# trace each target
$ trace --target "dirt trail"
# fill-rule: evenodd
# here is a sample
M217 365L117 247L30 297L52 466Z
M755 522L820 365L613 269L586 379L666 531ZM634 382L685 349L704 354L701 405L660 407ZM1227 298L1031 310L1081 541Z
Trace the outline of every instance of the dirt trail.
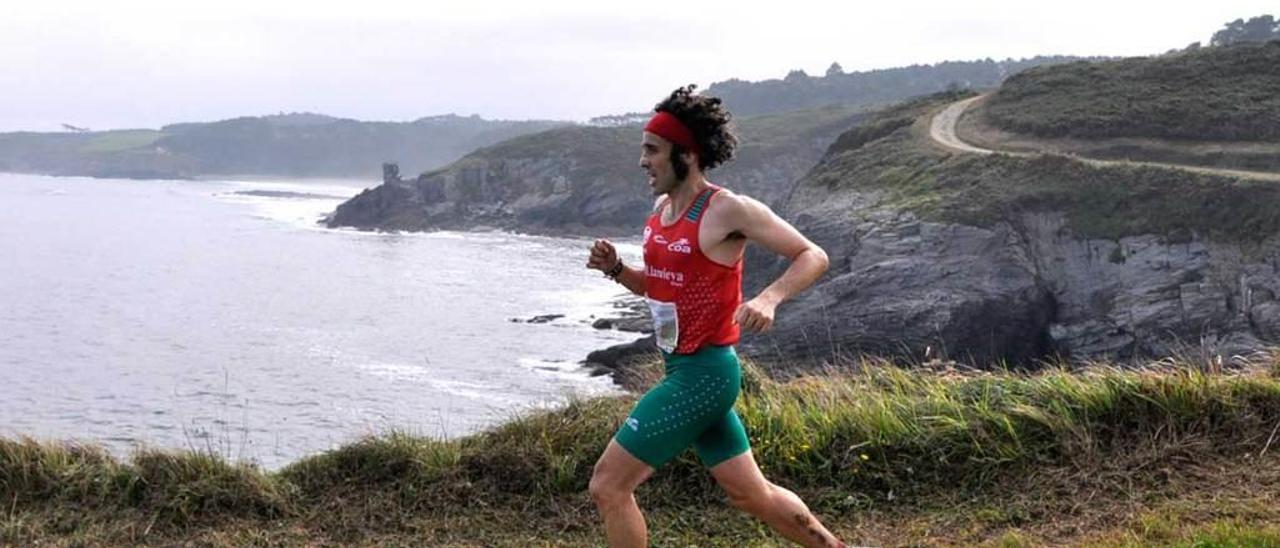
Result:
M961 117L972 104L986 97L986 95L979 95L950 104L933 117L930 128L930 137L942 146L965 153L988 154L998 153L1025 157L1034 155L1033 153L1004 151L980 148L965 142L958 137L956 130L957 124ZM1153 162L1120 161L1091 159L1072 155L1078 160L1095 166L1148 166L1175 169L1206 174L1259 180L1280 181L1280 173L1227 169Z

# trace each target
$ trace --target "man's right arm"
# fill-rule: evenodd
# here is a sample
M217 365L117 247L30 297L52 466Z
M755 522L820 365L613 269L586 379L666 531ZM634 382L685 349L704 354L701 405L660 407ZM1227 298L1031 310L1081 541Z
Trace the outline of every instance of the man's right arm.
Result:
M645 285L646 279L645 274L642 268L635 268L624 265L619 275L614 279L633 293L642 296L646 296L646 290Z
M614 246L606 240L597 240L591 249L587 267L601 271L608 275L617 270L617 275L611 277L617 282L635 294L645 296L646 292L645 288L646 278L643 268L634 268L623 264Z
M621 264L621 260L612 244L606 240L597 240L591 250L591 255L587 266L609 274L617 265ZM623 265L618 275L612 278L636 295L647 296L645 271L643 267L637 268ZM660 196L655 199L653 213L659 213L667 196Z

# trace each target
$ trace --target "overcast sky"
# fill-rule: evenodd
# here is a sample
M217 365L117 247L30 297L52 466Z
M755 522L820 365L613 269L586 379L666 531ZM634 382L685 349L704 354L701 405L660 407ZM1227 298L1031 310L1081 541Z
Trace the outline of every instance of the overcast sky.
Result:
M733 77L749 80L780 78L794 68L820 76L834 60L849 71L961 60L1058 54L1131 56L1155 54L1207 39L1227 21L1269 13L1280 16L1276 1L1227 0L1186 3L1162 1L917 1L814 3L795 1L758 3L693 0L686 2L496 2L473 0L435 7L429 2L220 0L216 2L36 1L7 2L0 12L0 130L56 131L62 122L99 129L160 126L166 123L303 111L368 120L402 121L448 113L506 119L538 118L584 120L592 116L648 109L675 86L686 83L708 84Z

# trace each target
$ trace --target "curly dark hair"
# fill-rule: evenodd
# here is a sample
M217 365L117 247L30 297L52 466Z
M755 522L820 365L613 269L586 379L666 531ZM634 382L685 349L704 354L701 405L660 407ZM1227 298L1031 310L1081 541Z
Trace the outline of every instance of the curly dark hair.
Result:
M719 98L694 94L697 85L691 84L673 91L670 96L655 106L655 112L667 112L679 119L690 130L702 153L698 155L698 165L704 172L733 159L738 144L738 140L731 126L732 117ZM678 155L686 151L679 145L673 145L671 159L677 179L683 180L687 175L688 167Z

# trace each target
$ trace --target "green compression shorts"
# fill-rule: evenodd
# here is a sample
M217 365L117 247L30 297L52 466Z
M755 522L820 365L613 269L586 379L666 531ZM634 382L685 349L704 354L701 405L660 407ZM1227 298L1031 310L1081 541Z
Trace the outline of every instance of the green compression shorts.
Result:
M709 468L749 450L750 446L745 430L733 407L740 391L741 368L733 346L707 346L691 354L664 354L666 376L641 398L615 436L618 443L634 456L657 469L691 445L704 465Z

